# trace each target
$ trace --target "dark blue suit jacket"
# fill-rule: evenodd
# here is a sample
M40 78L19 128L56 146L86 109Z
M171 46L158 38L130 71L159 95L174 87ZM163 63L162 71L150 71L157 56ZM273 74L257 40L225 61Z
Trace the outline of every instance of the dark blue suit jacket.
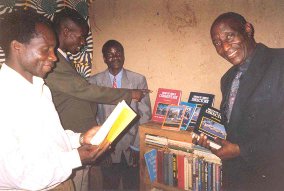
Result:
M241 77L239 89L231 115L230 122L226 126L228 135L227 140L240 146L241 153L240 157L227 161L223 161L223 185L230 190L275 190L284 189L284 103L284 49L271 49L262 44L258 44L250 65L245 74ZM224 118L224 110L232 81L236 74L237 66L230 68L221 79L221 89L223 98L220 107Z

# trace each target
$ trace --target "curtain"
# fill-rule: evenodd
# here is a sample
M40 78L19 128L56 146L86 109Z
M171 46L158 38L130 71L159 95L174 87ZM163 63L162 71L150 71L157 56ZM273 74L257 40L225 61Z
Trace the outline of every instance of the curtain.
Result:
M89 18L88 9L90 2L87 0L0 0L0 15L10 12L17 9L33 9L37 11L37 13L41 14L48 18L48 19L53 20L54 14L60 11L66 6L74 9L80 13L89 23ZM91 75L91 71L93 51L93 41L91 32L90 30L88 36L86 40L86 46L82 50L82 51L74 55L67 53L68 57L73 63L79 74L87 79ZM5 63L5 55L3 51L0 46L0 64Z

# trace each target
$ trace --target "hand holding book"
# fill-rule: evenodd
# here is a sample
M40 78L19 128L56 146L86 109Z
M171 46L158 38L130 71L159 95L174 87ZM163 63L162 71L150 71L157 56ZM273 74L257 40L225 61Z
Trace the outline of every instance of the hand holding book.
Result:
M80 142L82 146L78 150L81 159L83 163L88 163L86 162L94 161L103 153L110 147L110 145L118 136L129 124L136 116L137 114L127 105L125 101L123 101L118 104L110 115L106 120L101 127L94 127L89 130L85 133L80 135Z
M112 143L117 137L134 119L137 115L126 103L125 101L121 101L115 108L110 115L106 120L101 127L97 132L90 142L92 145L96 145L100 147L104 147L104 145L108 143Z

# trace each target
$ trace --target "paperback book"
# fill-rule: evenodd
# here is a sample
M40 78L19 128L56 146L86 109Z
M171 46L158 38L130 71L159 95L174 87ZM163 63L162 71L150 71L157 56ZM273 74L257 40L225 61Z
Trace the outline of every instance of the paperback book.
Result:
M144 154L145 161L147 166L148 172L150 179L151 182L155 181L157 178L157 150L155 149L153 149L149 151Z
M215 96L214 94L205 93L197 92L190 92L188 101L191 102L199 104L203 104L208 105L212 107L214 106L214 102Z
M184 115L180 128L180 130L187 130L188 127L190 123L194 113L196 109L197 104L194 103L182 102L181 101L180 105L185 106L185 110Z
M99 145L99 147L101 147L106 143L112 143L125 128L134 120L137 115L126 103L124 100L118 104L106 120L102 125L101 127L92 139L91 142L92 145Z
M159 88L157 94L153 110L152 119L152 121L163 123L165 116L167 112L167 107L172 104L175 105L179 105L181 97L182 92L180 90L168 89L163 88Z
M210 146L217 149L221 147L215 143L214 142L214 138L217 137L221 139L226 139L227 134L224 126L222 123L221 114L219 110L215 108L205 105L204 104L201 108L200 113L198 119L196 123L196 128L195 126L194 131L198 136L200 133L204 133L207 136L210 141L211 139Z
M185 109L186 107L182 105L168 105L168 107L166 115L163 122L162 127L163 129L176 130L180 130L180 127L183 120Z
M207 105L213 107L214 103L215 95L213 94L204 93L200 92L190 92L188 102L190 103L194 103L196 104L196 108L190 123L189 126L192 130L194 128L200 112L202 105Z

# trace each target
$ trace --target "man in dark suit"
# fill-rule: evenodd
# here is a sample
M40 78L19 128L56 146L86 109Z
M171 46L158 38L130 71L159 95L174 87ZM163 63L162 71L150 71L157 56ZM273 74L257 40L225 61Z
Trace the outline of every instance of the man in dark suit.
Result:
M109 152L111 161L109 165L102 167L103 181L103 188L107 190L118 189L121 181L121 188L124 190L139 190L139 172L138 168L139 146L139 139L138 128L140 124L147 122L151 119L151 107L149 94L147 95L139 102L132 101L130 107L140 116L139 121L131 126L128 131L119 139L112 152ZM124 49L121 43L115 40L109 40L104 44L102 49L103 57L108 69L89 78L89 82L96 84L100 86L133 89L148 89L146 78L142 75L124 68L124 64L125 58L124 53ZM99 124L102 124L114 109L114 105L104 104L98 104L98 113L97 118Z
M260 43L256 43L254 39L254 30L252 24L248 23L245 18L236 13L229 12L221 15L214 21L211 27L211 38L218 54L228 61L233 65L224 75L221 80L221 89L223 98L221 103L221 107L222 116L226 125L227 135L227 140L215 140L223 146L218 150L211 150L223 160L223 184L224 190L283 190L284 182L284 163L283 165L284 156L282 153L284 146L284 49L272 49ZM209 148L209 144L206 136L202 135L198 143Z
M122 100L126 100L129 104L132 99L140 101L147 91L147 90L114 89L110 88L102 87L93 84L89 84L84 78L79 75L74 67L67 57L66 52L74 54L78 53L83 45L85 44L85 39L89 30L86 20L76 11L68 8L65 8L54 17L54 27L57 34L59 46L58 44L57 54L58 60L54 69L51 73L49 73L45 81L51 90L54 102L64 129L70 129L76 131L84 132L94 125L96 125L96 112L97 110L96 103L100 103L115 104ZM87 181L87 171L77 171L78 174L80 172L84 174L76 177L75 178L75 185L77 190L88 190L86 181Z

